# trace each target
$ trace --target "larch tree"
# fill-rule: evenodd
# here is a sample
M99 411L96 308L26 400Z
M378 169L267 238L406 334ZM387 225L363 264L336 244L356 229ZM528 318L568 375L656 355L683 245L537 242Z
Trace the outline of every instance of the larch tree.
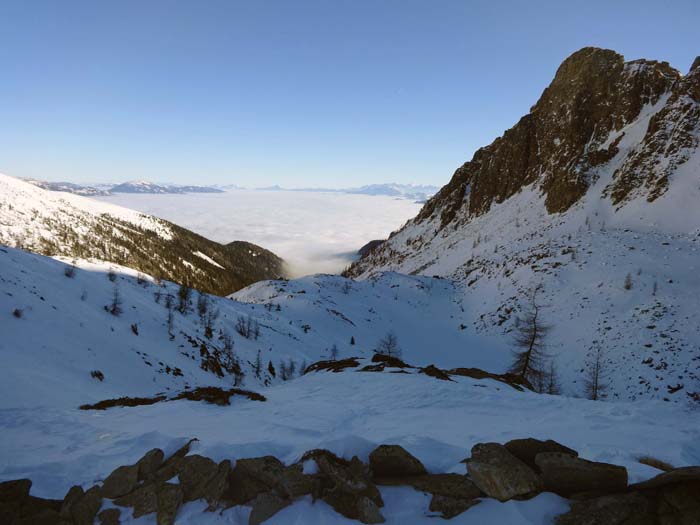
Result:
M541 290L541 284L527 291L528 302L518 320L515 331L514 346L514 360L509 371L534 384L541 384L541 380L545 372L545 368L548 356L545 351L546 339L551 327L544 323L542 316L543 305L538 302L538 295Z

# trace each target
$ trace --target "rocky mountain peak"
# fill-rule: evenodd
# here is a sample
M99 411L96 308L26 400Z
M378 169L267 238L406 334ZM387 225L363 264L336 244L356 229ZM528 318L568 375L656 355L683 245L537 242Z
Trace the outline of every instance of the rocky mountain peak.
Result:
M693 62L690 68L689 72L693 72L695 70L700 69L700 56L697 56Z
M679 101L685 94L695 101L692 74L684 77L666 62L641 59L626 62L623 56L611 50L587 47L572 54L560 66L553 80L527 115L488 146L477 151L471 161L458 168L449 184L428 202L416 220L420 222L439 216L441 228L457 219L464 221L487 212L493 204L503 202L525 186L536 183L544 194L548 213L563 213L578 201L598 178L599 168L608 163L619 153L619 143L624 135L623 128L639 118L644 108L654 107L668 98L668 104L683 104ZM641 145L645 152L635 162L621 167L607 193L617 204L623 201L642 185L650 201L662 194L667 186L667 175L656 169L640 173L640 164L655 163L658 155L668 153L665 137L645 136ZM664 129L669 119L687 121L682 127L688 136L697 123L695 116L660 111L649 127L650 131ZM693 147L693 138L689 136L677 142L685 147ZM676 166L683 161L682 153L672 164Z

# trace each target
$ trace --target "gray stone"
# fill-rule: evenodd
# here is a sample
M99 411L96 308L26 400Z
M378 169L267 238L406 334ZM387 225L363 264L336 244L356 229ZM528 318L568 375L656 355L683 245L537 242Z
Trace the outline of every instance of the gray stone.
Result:
M258 525L265 521L284 508L290 505L291 501L289 499L283 498L273 492L268 492L264 493L258 494L251 504L252 508L249 518L249 525Z
M557 525L654 525L655 521L653 506L651 502L638 492L627 493L605 496L584 501L573 502L569 511L557 517L555 521Z
M216 463L210 459L199 455L191 455L183 458L180 464L178 475L183 491L183 497L185 502L205 498L207 483L216 475L218 467Z
M438 512L446 519L450 519L462 513L481 501L477 499L466 499L440 495L433 495L428 509L433 512Z
M120 497L129 493L138 485L139 465L131 465L129 466L121 466L114 470L104 481L102 488L102 493L104 497L112 499Z
M527 498L535 495L542 491L543 487L542 481L537 474L524 463L514 456L502 445L495 443L476 444L472 449L472 457L466 462L470 478L483 493L500 501L505 501L515 498Z
M374 524L383 523L385 520L380 511L376 503L368 497L364 496L359 499L357 503L357 519L361 522L367 524Z
M138 469L138 480L141 481L145 480L153 476L158 469L162 466L164 458L164 453L161 449L155 448L146 453L137 463Z
M121 511L116 508L110 508L102 511L98 514L98 518L100 522L100 525L120 525L120 517Z
M589 461L566 454L551 452L547 452L536 455L536 463L540 467L546 490L565 496L570 496L577 493L593 491L607 493L623 492L627 487L627 470L623 467L610 464Z
M535 461L536 454L547 452L558 452L575 456L579 456L576 451L558 443L552 440L541 441L533 438L511 440L504 445L508 451L527 465L536 472L541 472Z
M157 494L157 525L173 525L175 521L176 515L179 508L183 501L183 494L181 486L169 483L163 483L158 487Z
M426 469L420 461L409 453L402 447L398 445L381 445L372 452L369 457L369 463L374 477L388 477L411 476L421 475L427 473Z

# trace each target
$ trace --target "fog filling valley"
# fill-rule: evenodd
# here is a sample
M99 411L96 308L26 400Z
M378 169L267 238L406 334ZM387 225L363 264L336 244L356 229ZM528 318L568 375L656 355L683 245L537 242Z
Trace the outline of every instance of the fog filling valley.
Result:
M317 273L340 273L356 256L357 250L371 240L384 238L418 213L422 205L411 200L390 197L335 193L288 191L231 190L224 193L190 194L117 194L99 199L157 216L194 231L212 240L223 243L239 240L251 242L274 252L285 260L293 277Z

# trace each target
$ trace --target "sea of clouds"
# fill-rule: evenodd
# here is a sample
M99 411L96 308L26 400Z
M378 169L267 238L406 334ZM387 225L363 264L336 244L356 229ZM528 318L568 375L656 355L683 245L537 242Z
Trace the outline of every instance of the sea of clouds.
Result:
M356 256L357 250L370 240L384 238L418 213L422 205L410 200L391 197L317 192L286 191L232 190L224 193L198 194L117 194L99 199L163 218L218 242L227 243L236 240L249 241L272 251L287 261L292 275L296 277L313 273L340 273Z

